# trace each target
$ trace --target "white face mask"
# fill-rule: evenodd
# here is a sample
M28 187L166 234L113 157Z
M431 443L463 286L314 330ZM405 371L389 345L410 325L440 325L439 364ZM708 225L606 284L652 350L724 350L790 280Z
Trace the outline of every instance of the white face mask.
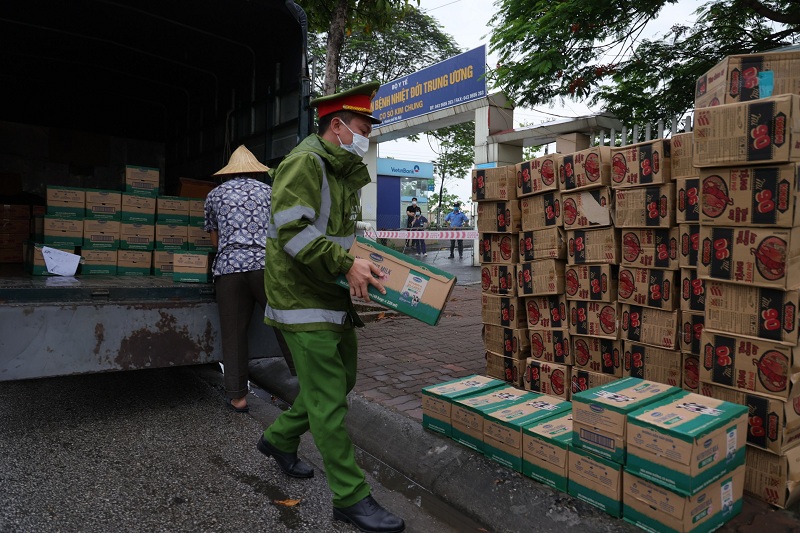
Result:
M353 134L353 140L351 144L343 144L340 138L336 135L340 142L340 146L344 149L362 158L367 152L369 148L369 138L354 132L343 122L341 123Z

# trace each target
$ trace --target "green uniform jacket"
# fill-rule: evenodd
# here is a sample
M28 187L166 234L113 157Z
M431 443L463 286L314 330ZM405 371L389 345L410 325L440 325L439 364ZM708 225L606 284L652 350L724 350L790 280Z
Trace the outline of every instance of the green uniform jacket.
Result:
M265 313L265 323L288 331L331 330L338 331L361 323L354 311L349 291L336 284L336 279L351 268L355 258L347 252L354 241L356 221L361 219L359 190L371 181L367 168L359 157L313 134L301 142L275 170L272 191L271 219L266 241L265 282L268 303Z

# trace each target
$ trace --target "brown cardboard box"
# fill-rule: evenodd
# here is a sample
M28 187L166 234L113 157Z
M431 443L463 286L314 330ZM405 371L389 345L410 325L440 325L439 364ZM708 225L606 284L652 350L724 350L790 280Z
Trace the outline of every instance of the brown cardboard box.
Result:
M589 335L604 338L615 339L619 338L619 305L615 302L569 301L570 323L569 331L571 335Z
M571 441L572 425L572 415L571 411L522 427L522 473L546 485L566 493L568 487L568 465L569 445Z
M681 353L682 361L682 389L695 393L700 393L699 369L700 365L698 356L693 354L683 352Z
M695 107L703 107L756 100L771 95L800 93L800 55L796 50L786 52L774 52L753 54L729 55L697 80ZM771 74L773 88L765 95L760 84L760 76L767 72Z
M481 267L481 283L482 291L503 296L517 296L517 291L516 275L517 273L518 265L510 264L483 264Z
M189 198L168 196L160 196L157 198L156 213L156 221L160 223L180 225L188 225L189 219Z
M678 533L697 533L714 531L740 513L743 505L743 491L745 483L745 467L741 466L734 471L713 482L693 496L685 496L636 475L626 470L623 477L623 508L624 520L633 524L646 531L670 531Z
M519 262L519 247L518 239L513 235L506 233L481 233L479 241L479 255L481 263L498 263L511 264Z
M557 154L552 154L539 157L516 165L517 183L517 197L520 198L543 192L559 190L559 166L560 156Z
M531 393L509 386L499 387L480 393L452 399L451 413L452 439L483 453L484 431L484 413L493 410L525 402L526 400L534 397Z
M117 275L136 276L147 276L151 274L152 256L152 251L126 250L118 250L117 271Z
M30 242L26 242L22 247L23 257L26 272L35 276L47 276L54 275L47 271L47 266L42 251L42 247L45 246L73 254L75 251L75 246L63 246L43 244Z
M527 315L527 328L532 329L567 329L568 327L566 300L563 295L551 295L547 296L536 296L524 298Z
M486 351L492 352L501 355L518 359L524 359L530 356L530 339L527 329L516 329L506 328L490 324L483 324L483 338Z
M210 233L205 231L202 227L192 226L188 226L188 244L190 249L201 251L211 251L216 252L216 248L212 242Z
M570 410L570 403L563 399L540 394L532 396L528 401L485 412L484 429L484 455L518 472L522 470L523 429L525 425L551 419Z
M520 203L517 199L508 201L488 201L478 203L477 212L477 231L482 232L515 233L521 231L521 218Z
M477 169L472 170L472 200L476 201L497 200L504 201L516 199L517 195L516 169L514 165L493 168Z
M125 175L126 192L152 197L157 196L159 189L159 184L160 178L159 173L159 169L147 167L128 165L125 170Z
M669 229L635 229L623 230L621 236L622 256L620 264L630 266L675 270L679 269L678 250L679 237L678 228Z
M689 268L685 267L680 269L680 296L681 300L680 307L681 311L700 312L706 311L706 281L698 277L696 268Z
M86 189L85 194L85 214L86 218L115 220L120 220L121 208L121 199L122 193L117 191L102 190L96 189Z
M83 242L83 220L69 218L65 219L48 215L44 217L44 244L59 248L64 248L80 246Z
M794 402L785 402L781 400L707 383L701 383L700 391L703 395L721 400L746 406L748 410L747 441L749 445L758 447L779 455L784 453L800 443L800 416L794 408Z
M0 219L29 220L31 217L31 206L27 204L0 204Z
M179 195L183 197L205 199L207 196L217 185L216 183L210 181L193 179L192 178L180 177L180 190Z
M789 229L707 226L700 226L700 247L698 261L698 277L785 290L800 288L800 228Z
M72 187L52 186L47 186L46 193L47 211L47 215L62 218L73 218L82 219L85 215L85 189Z
M678 348L678 338L677 334L679 321L679 311L667 311L622 303L620 313L620 339L638 342L672 350Z
M155 227L156 243L156 249L163 250L186 250L188 247L188 225L178 225L162 223L156 223Z
M646 268L628 267L620 267L619 271L618 292L619 303L626 303L670 311L678 308L679 293L676 284L676 271Z
M120 222L117 220L95 219L85 219L83 222L83 246L91 246L97 248L102 248L115 249L119 248L120 232Z
M569 365L573 365L573 358L571 350L571 344L569 332L563 329L544 329L540 330L529 330L530 350L530 356L536 361Z
M562 205L561 196L558 191L552 191L520 199L521 221L521 230L527 231L546 228L555 226L562 227Z
M559 160L559 182L561 191L573 191L592 188L611 184L611 148L607 146L595 146L575 153L562 155Z
M578 448L572 447L568 456L569 468L568 493L574 497L597 507L609 514L616 517L622 517L622 483L623 469L621 464L613 462ZM573 434L574 432L574 416L573 418Z
M527 358L524 376L524 389L568 400L570 396L571 370L570 366L540 361L532 358Z
M580 369L603 374L614 377L622 377L622 360L621 341L587 336L572 336L572 352L575 365L573 371Z
M491 352L485 352L486 362L486 374L488 376L503 380L507 383L519 388L523 388L523 379L526 359L518 359Z
M528 322L528 317L526 313L526 306L524 298L497 295L481 293L481 310L482 322L516 329L525 328Z
M702 382L717 384L736 389L754 392L783 400L795 398L800 392L800 387L794 386L800 378L800 346L790 347L763 340L713 332L704 330L701 341L701 368L700 377Z
M573 448L580 448L621 464L625 464L628 419L630 413L669 396L678 393L680 389L662 384L631 377L626 377L601 386L572 395L573 407Z
M675 179L676 185L676 221L678 224L691 223L698 223L700 216L700 205L702 199L700 193L700 177L689 177Z
M681 321L679 328L679 332L680 342L679 346L681 351L699 356L701 352L701 340L705 325L705 313L701 312L681 311L680 315Z
M792 346L798 344L798 330L800 326L798 311L800 307L800 290L785 291L709 280L704 283L707 296L705 311L706 327L714 331L729 332L739 335L757 337Z
M791 507L800 500L800 447L796 447L779 456L748 445L746 452L745 492L763 501L781 508L787 508Z
M679 265L681 268L686 267L696 268L699 248L699 238L700 224L679 224Z
M149 197L128 193L121 193L121 222L148 224L153 225L155 221L156 201L156 197Z
M522 263L517 266L517 285L516 290L518 295L522 296L553 295L562 294L564 291L564 265L563 261L552 259Z
M81 258L80 273L83 275L117 275L118 250L105 249L81 249Z
M163 276L171 278L173 277L174 251L170 250L157 250L153 252L153 276Z
M562 202L564 227L566 230L585 229L607 226L613 224L614 204L614 196L610 187L601 187L584 191L562 194Z
M697 494L710 484L745 464L745 453L747 426L747 410L744 406L680 390L675 394L628 414L627 453L626 470L685 496Z
M800 162L780 165L767 165L744 167L719 167L702 169L701 176L702 208L700 224L721 225L783 227L788 228L800 225L800 213L798 188L800 190Z
M624 375L640 378L672 386L681 386L682 357L679 351L664 349L624 340Z
M369 294L371 300L390 309L396 310L430 325L436 325L440 319L446 303L455 285L456 277L449 273L420 261L411 258L397 251L362 237L357 237L350 249L350 254L357 258L367 259L384 273L382 283L387 293L382 294L370 285ZM348 284L343 274L336 281L341 286L347 288Z
M618 230L612 227L593 229L594 230L575 230L567 232L567 259L569 264L602 263L620 264L620 243Z
M572 265L566 267L565 276L565 289L567 299L612 302L617 301L618 285L618 266L608 264L600 264L598 265Z
M119 245L121 249L153 250L155 245L155 227L151 224L147 224L123 222L120 225L120 240Z
M634 187L632 186L666 184L671 180L671 166L670 139L657 139L626 146L611 148L611 185L615 188Z
M697 109L695 113L694 144L694 165L698 167L735 166L768 163L786 163L800 160L800 119L800 95L783 95L747 102Z
M545 259L565 259L566 255L566 246L563 229L556 227L520 232L518 238L520 261L524 262Z
M576 367L572 367L571 386L571 395L593 388L609 384L620 378L614 376L597 372L582 370Z
M173 280L180 282L192 282L207 283L212 280L211 268L212 270L213 255L206 252L196 251L176 251L173 256Z
M447 436L451 436L452 431L451 420L452 401L457 398L469 396L504 386L504 382L493 378L479 375L471 375L466 377L422 388L423 427L442 433Z
M699 169L693 166L693 132L687 132L689 133L675 134L670 138L671 150L671 174L673 181L681 178L696 177L699 175Z
M655 185L651 186L619 189L615 190L615 226L619 228L650 227L668 228L675 225L675 186L672 182L659 186Z

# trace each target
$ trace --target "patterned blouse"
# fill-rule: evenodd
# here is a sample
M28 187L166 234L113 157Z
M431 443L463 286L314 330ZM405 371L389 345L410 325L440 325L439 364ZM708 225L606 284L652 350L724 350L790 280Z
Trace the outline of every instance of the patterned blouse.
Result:
M217 231L219 235L217 255L214 260L213 273L216 276L264 269L266 235L270 217L271 201L271 187L254 179L241 177L234 177L213 189L208 195L205 202L205 232Z

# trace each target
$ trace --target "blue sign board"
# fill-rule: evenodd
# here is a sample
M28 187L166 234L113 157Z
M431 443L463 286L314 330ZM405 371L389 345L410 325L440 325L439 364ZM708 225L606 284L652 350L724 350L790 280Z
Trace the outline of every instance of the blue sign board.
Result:
M433 173L434 169L432 163L407 161L384 158L378 158L377 167L377 174L385 176L396 176L413 178L418 179L428 179L433 178Z
M375 129L403 120L415 117L478 99L486 96L486 81L485 77L486 59L485 44L481 46L381 86L372 102L373 115L382 120L382 124L376 125Z

